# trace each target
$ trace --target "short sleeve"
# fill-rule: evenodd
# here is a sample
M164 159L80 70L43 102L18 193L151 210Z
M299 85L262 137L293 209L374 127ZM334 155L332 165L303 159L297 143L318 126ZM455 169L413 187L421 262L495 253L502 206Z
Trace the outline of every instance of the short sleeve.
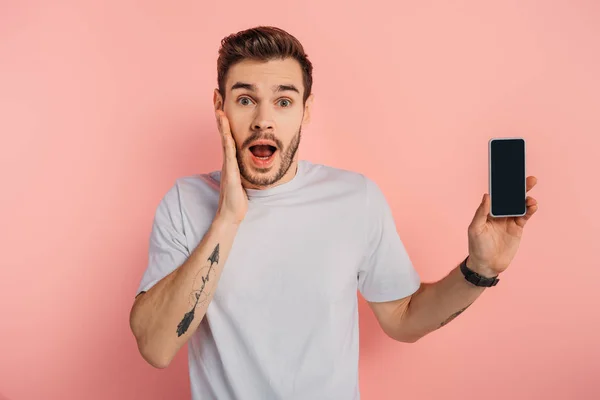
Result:
M156 210L150 234L148 253L148 263L140 282L136 294L147 291L158 282L177 268L189 257L189 252L183 228L183 222L181 210L181 204L178 186L174 185L166 194L159 204Z
M364 262L359 271L358 278L359 290L366 300L372 302L381 302L390 301L406 297L414 293L420 286L421 280L412 263L400 238L389 206L382 192L375 182L365 176L366 186L366 208L365 212L366 222L366 245Z

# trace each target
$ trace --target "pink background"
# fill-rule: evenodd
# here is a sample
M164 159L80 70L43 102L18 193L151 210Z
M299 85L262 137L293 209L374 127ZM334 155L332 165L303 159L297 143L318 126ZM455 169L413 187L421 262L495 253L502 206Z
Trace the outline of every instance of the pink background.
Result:
M364 400L421 399L600 399L599 290L600 277L598 200L600 127L600 3L593 1L369 1L359 6L346 1L259 2L255 1L70 1L5 1L0 3L0 178L0 264L0 394L11 400L186 399L189 393L185 348L166 371L153 369L139 356L128 323L129 308L146 262L147 241L156 204L178 176L219 169L221 156L211 103L216 80L216 53L222 36L258 24L276 24L299 37L315 65L315 111L301 149L302 158L364 172L381 185L393 209L400 233L424 281L442 278L466 253L466 229L487 185L487 140L493 136L524 136L528 142L528 172L540 178L533 192L541 208L526 230L521 249L498 287L488 290L467 312L443 329L412 345L393 342L384 335L361 298L361 387Z

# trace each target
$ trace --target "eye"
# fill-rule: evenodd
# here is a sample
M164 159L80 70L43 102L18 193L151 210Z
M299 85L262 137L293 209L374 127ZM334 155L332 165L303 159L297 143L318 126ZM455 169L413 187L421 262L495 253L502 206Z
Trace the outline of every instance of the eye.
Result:
M279 105L282 107L287 108L285 107L290 107L292 103L289 99L282 99L279 101Z
M238 103L242 104L240 105L246 106L252 104L252 100L250 98L246 97L241 97L238 99Z

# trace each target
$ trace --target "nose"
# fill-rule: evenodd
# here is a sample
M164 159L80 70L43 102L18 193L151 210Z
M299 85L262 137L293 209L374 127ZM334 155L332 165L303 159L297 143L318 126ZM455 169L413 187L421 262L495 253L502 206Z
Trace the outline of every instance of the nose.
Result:
M257 112L253 121L252 125L252 129L259 131L272 130L274 127L274 122L271 114L269 109L263 105L262 107L257 107Z

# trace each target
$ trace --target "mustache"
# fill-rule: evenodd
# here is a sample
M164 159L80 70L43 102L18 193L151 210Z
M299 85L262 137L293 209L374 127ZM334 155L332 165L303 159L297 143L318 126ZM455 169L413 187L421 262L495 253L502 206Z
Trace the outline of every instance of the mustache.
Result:
M277 144L278 149L283 149L283 144L280 139L277 138L273 133L267 132L258 132L254 131L242 144L241 149L244 149L250 146L252 142L259 140L268 140L272 141Z

